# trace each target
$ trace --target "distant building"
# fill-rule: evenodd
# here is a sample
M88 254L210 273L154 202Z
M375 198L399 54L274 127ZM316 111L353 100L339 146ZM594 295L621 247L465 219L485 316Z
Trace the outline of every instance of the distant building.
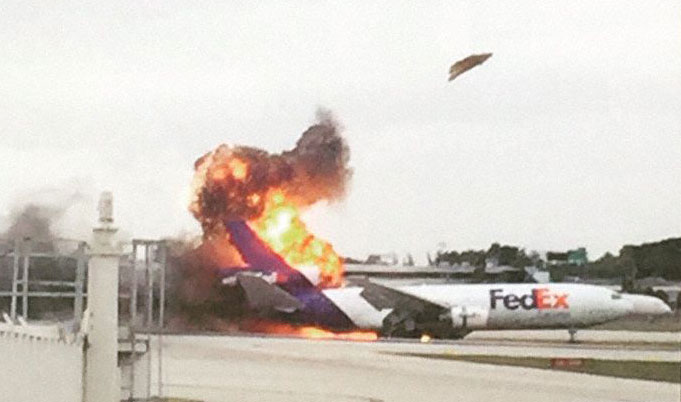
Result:
M574 250L569 250L567 254L567 259L569 264L580 266L584 265L588 263L588 258L586 249L583 246Z
M524 281L526 276L525 270L509 266L504 265L500 266L488 266L484 268L484 282L493 283L519 283Z
M524 269L526 273L528 282L545 283L550 282L550 272L541 270L536 266L526 266Z
M583 247L581 247L576 249L565 252L547 252L546 256L546 260L548 265L558 265L569 264L573 265L582 266L588 263L588 255L586 249Z
M453 265L451 266L451 270L455 273L460 274L465 276L466 275L470 276L474 274L476 270L476 267L466 263L463 264L459 264Z
M495 256L490 256L485 258L485 266L488 267L495 267L500 265L499 262L499 258Z
M399 263L397 255L394 253L389 253L385 254L370 254L364 264L371 265L396 265Z
M568 260L568 253L564 252L547 252L546 259L548 265L554 265L567 264Z
M414 266L392 265L353 264L345 266L345 277L351 284L354 279L363 278L369 278L383 284L404 285L409 284L432 283L517 283L525 282L527 275L526 270L508 266L486 267L478 267L468 264L459 264L443 266Z

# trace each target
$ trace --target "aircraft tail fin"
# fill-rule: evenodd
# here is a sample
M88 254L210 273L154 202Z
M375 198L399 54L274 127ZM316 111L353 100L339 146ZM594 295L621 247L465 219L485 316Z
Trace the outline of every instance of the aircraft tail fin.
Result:
M225 225L230 235L231 241L239 252L242 258L249 266L244 270L258 272L269 275L275 274L277 285L291 295L295 297L308 292L316 287L306 277L283 260L283 258L271 250L254 232L245 221L228 221Z

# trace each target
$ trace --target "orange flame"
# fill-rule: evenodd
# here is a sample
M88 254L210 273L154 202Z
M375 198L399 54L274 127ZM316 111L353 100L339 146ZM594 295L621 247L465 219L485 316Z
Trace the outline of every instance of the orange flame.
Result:
M230 219L246 219L259 238L290 265L307 276L311 273L317 277L312 278L320 288L337 287L342 285L343 271L342 261L330 243L318 238L308 231L300 216L300 209L311 205L315 200L329 198L315 192L320 188L336 188L323 177L312 179L310 175L295 176L293 168L299 166L287 161L284 157L264 159L262 154L250 149L222 145L197 160L195 164L195 173L192 183L192 196L189 209L201 223L204 231L204 240L223 237L225 233L224 222ZM291 175L297 180L283 179Z
M248 172L248 165L238 158L234 158L229 161L229 167L231 171L233 177L237 180L241 181L245 179Z
M337 287L342 284L343 268L341 260L330 243L316 237L308 231L300 216L298 208L279 190L272 190L267 193L264 212L260 217L250 223L258 235L273 251L279 255L290 265L296 269L301 270L311 267L318 269L320 287Z
M313 339L330 339L356 341L367 341L365 342L376 341L378 338L377 333L373 331L361 331L339 332L334 332L315 327L303 327L299 329L298 334L304 338Z
M312 326L296 326L288 324L267 322L260 321L246 323L244 329L254 332L262 332L272 334L297 337L308 339L333 340L341 340L365 342L372 342L378 340L377 332L364 330L360 331L335 332Z
M217 181L224 181L229 175L238 181L243 181L246 177L248 173L248 165L244 162L237 158L233 158L225 165L220 165L214 168L211 174L212 180Z

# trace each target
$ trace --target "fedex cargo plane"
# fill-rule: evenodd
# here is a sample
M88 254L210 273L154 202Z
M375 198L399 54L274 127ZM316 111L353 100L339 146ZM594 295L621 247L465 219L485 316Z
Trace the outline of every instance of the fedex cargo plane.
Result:
M363 280L342 288L320 290L304 275L290 266L259 239L244 221L226 222L232 241L249 267L221 269L224 285L238 286L242 289L249 305L258 312L294 324L316 325L333 330L373 329L385 336L419 336L423 334L446 338L460 338L474 330L497 329L564 328L573 330L617 319L632 313L659 315L671 312L670 308L660 300L649 296L621 294L606 288L591 285L554 283L544 284L448 284L390 287Z

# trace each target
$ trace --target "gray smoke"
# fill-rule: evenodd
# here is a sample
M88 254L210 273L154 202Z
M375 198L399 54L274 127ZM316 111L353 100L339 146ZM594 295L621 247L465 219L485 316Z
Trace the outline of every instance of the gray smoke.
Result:
M87 210L94 211L91 198L79 189L50 188L36 191L23 195L10 209L9 213L0 223L4 229L0 233L0 239L8 241L29 238L41 242L50 242L62 237L86 239L88 225L84 225L85 217L94 217L94 212L83 214Z
M14 210L10 215L11 224L1 237L8 239L20 239L27 238L38 239L44 241L50 241L57 237L53 230L53 222L64 214L64 210L54 207L29 203Z

